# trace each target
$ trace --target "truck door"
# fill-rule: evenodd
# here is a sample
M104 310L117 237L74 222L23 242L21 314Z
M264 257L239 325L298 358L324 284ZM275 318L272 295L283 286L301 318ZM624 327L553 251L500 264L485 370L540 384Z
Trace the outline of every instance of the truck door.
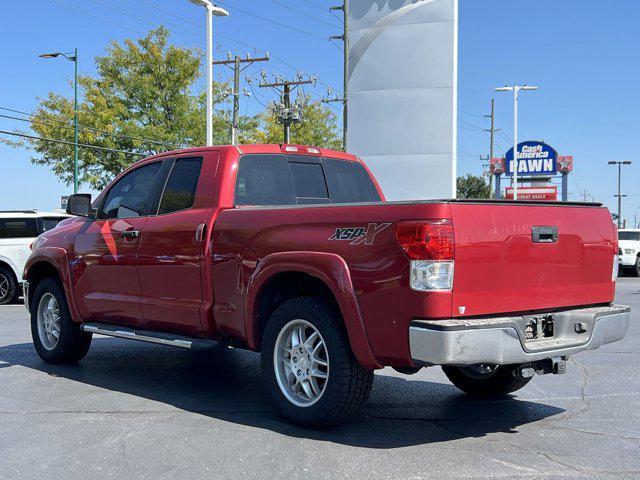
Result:
M83 320L104 321L109 323L135 326L141 326L143 319L140 303L141 293L137 267L137 254L142 228L154 202L154 195L161 180L162 161L149 162L130 171L111 186L100 203L96 219L87 221L77 234L74 243L75 257L72 262L72 269L75 283L74 288L80 314Z
M213 197L213 183L218 160L218 152L207 152L204 157L185 156L172 159L168 167L169 174L161 194L156 214L148 217L141 232L140 244L138 252L138 269L141 287L141 307L147 328L171 331L194 335L202 329L201 314L204 303L202 272L204 265L205 240L207 236L207 222L211 217Z

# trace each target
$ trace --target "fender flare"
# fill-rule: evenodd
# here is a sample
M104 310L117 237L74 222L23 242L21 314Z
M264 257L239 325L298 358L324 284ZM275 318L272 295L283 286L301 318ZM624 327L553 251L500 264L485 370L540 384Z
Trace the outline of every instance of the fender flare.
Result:
M53 267L58 274L67 299L72 318L75 322L80 322L80 318L75 301L71 285L71 275L66 252L63 248L55 247L39 247L37 252L31 255L27 261L24 272L24 278L28 280L30 270L36 265L42 263L46 263Z
M320 252L298 251L294 252L281 252L268 255L261 260L248 281L245 314L245 330L248 347L253 350L258 350L257 333L258 320L254 315L255 303L264 285L276 274L288 272L295 272L304 273L316 278L324 283L332 293L337 302L344 320L352 350L359 363L365 368L378 369L383 367L374 355L368 340L364 323L353 287L349 270L347 265L343 258L336 254Z

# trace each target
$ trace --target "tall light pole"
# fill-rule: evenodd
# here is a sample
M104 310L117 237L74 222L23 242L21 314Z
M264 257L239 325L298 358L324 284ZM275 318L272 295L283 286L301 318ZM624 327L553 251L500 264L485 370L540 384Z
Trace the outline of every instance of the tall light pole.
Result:
M618 217L617 222L618 229L620 229L622 225L621 202L623 196L621 193L621 169L622 165L629 165L633 162L626 160L628 161L609 161L608 164L611 165L618 165L618 194L616 195L618 199L618 208L617 213Z
M517 150L518 138L518 92L521 90L537 90L539 87L526 85L520 86L515 85L513 86L508 86L500 87L493 89L497 92L509 91L513 92L513 104L514 126L513 139L514 143L513 150L513 154L515 162L513 172L513 190L514 200L518 200L518 154Z
M78 50L76 47L73 52L57 52L41 54L39 57L44 58L55 58L59 56L62 56L68 60L74 62L74 194L78 192L78 188L79 184L78 179Z
M215 16L219 17L228 16L229 14L226 10L215 5L209 0L188 0L193 4L205 7L207 11L206 16L206 40L207 44L206 49L206 80L207 84L206 97L206 145L209 146L213 145L213 94L212 90L213 82L213 50L212 17Z

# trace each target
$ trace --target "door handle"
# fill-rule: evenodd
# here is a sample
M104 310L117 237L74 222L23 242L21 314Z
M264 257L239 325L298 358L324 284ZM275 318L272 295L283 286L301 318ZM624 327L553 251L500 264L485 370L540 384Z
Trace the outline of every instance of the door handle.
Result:
M532 229L532 241L535 243L556 243L558 240L558 226L533 226Z
M139 231L137 230L128 230L122 232L121 236L126 239L134 239L139 237Z

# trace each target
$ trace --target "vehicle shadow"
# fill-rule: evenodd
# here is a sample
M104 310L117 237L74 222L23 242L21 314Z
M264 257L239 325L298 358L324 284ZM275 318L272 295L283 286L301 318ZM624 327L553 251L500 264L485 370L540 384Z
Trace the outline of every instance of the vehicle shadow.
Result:
M191 352L134 342L96 337L87 357L77 365L49 365L40 360L30 343L0 346L0 370L17 365L114 392L119 392L167 404L189 412L237 424L270 430L288 436L313 439L360 447L389 449L473 437L481 437L493 432L516 432L517 427L565 412L558 407L514 399L477 400L463 395L452 385L389 375L384 373L376 375L371 398L354 422L334 429L317 431L298 428L280 418L262 386L259 355L251 352L223 348L200 352ZM108 392L106 397L93 396L94 407L108 409L113 399Z

